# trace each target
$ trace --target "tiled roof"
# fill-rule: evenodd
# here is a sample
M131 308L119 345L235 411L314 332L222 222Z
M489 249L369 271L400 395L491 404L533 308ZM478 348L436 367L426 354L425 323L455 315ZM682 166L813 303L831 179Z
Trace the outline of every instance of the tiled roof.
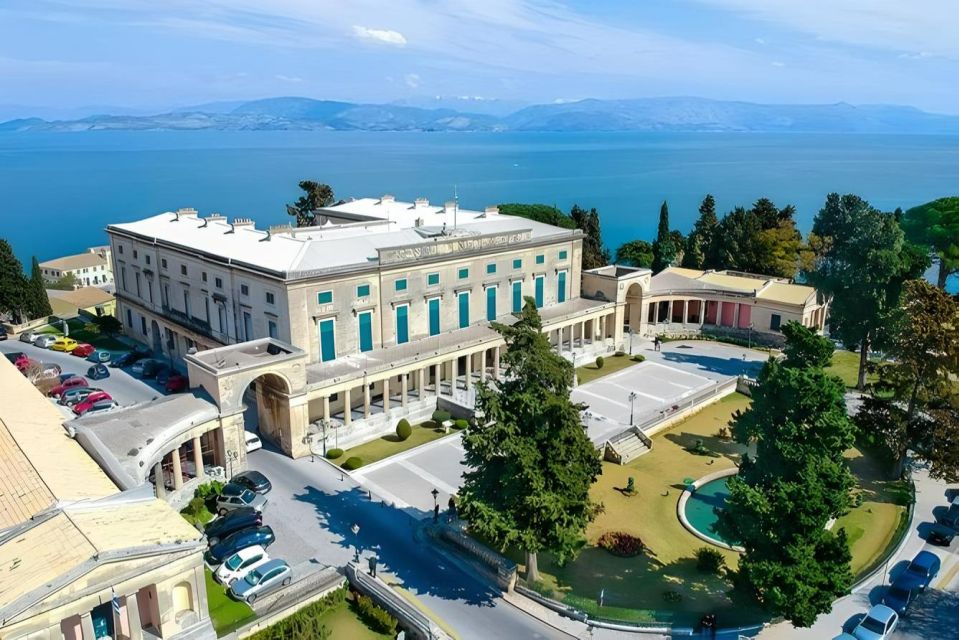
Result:
M98 253L85 253L62 257L40 263L40 268L54 269L62 271L69 270L73 270L101 265L107 265L108 261Z

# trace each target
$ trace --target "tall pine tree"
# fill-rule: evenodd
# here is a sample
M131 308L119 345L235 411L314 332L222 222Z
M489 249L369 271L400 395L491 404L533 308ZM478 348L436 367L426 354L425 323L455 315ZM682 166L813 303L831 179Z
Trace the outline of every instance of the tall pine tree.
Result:
M601 267L609 264L610 258L608 250L604 248L602 241L599 216L596 209L592 208L588 211L574 204L570 212L570 216L577 228L584 232L582 263L583 270Z
M669 214L667 201L663 201L660 212L657 233L657 237L653 244L653 252L654 256L652 269L655 274L672 265L676 257L677 249L674 244L671 232L669 226Z
M715 199L711 194L707 194L699 208L699 216L692 231L687 239L686 247L681 266L693 269L714 268L706 262L713 243L715 230L718 224L715 206Z
M32 257L32 264L31 277L29 283L30 305L30 318L38 318L51 315L52 311L46 291L45 283L39 263L35 255Z
M16 257L9 243L4 239L0 239L0 314L8 315L15 323L21 323L29 313L31 308L28 282L25 276L20 262Z

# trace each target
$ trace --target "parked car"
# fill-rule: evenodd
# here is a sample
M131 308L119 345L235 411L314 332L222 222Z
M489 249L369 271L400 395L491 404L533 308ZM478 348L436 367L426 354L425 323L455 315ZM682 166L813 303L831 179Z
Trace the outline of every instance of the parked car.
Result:
M95 364L88 368L87 377L94 380L97 380L110 377L110 372L106 365L102 364Z
M236 581L230 586L230 592L233 597L251 604L258 598L271 592L283 586L289 585L292 579L292 572L288 563L283 560L273 559L250 571L242 578Z
M89 356L97 350L92 344L86 343L79 343L71 352L72 355L85 358Z
M111 411L119 407L119 405L116 401L112 400L103 399L90 404L86 402L77 404L78 407L80 404L84 405L78 412L76 406L74 407L74 411L79 416L87 416Z
M112 358L110 366L116 368L130 366L143 359L146 356L136 351L131 351L122 353L113 358Z
M63 352L72 352L78 345L77 341L68 337L58 337L49 347L51 350Z
M40 362L39 364L41 372L39 377L43 378L52 377L57 377L61 376L62 369L57 363L44 363ZM70 377L75 377L75 374L70 374Z
M88 380L80 376L74 376L62 382L51 390L49 394L52 397L58 397L65 391L71 388L80 387L85 387L89 386Z
M50 334L41 334L36 337L33 343L36 346L43 348L50 348L52 344L56 343L57 336Z
M172 375L175 375L175 371L166 364L161 364L157 369L155 373L155 378L158 384L165 387L166 384Z
M151 359L145 359L135 362L130 370L133 374L145 379L152 378L156 376L166 365L157 360Z
M175 393L187 391L189 387L189 382L188 377L176 374L169 377L165 384L165 389L167 393Z
M89 360L93 362L100 363L105 363L110 362L112 358L112 353L109 351L100 349L96 349L89 357Z
M246 470L235 475L230 479L230 483L238 484L258 494L266 494L270 492L272 488L272 484L266 476L260 472L255 470Z
M72 388L65 391L59 396L59 404L66 406L72 406L84 400L93 393L102 392L102 390L98 388L80 386Z
M898 622L899 616L894 610L882 604L877 604L870 608L866 615L854 629L852 635L858 640L884 640L890 637Z
M110 394L104 391L99 391L89 395L82 401L73 405L73 412L78 416L87 413L92 408L95 403L102 401L112 401Z
M262 511L267 501L265 497L254 492L239 484L227 483L223 488L221 493L216 502L217 514L222 515L233 509L240 507L251 507L258 511Z
M268 562L270 558L265 549L257 545L245 548L227 558L214 574L215 581L228 586L236 580L243 577L250 571Z
M207 560L212 564L220 564L227 558L242 549L258 545L264 548L268 547L276 540L272 527L266 526L261 527L242 530L228 536L209 549L207 553Z
M40 334L31 330L20 333L18 338L20 342L29 343L33 343Z
M58 376L59 383L61 384L71 379L79 376L79 374L72 372L65 373L58 373L57 378Z
M0 341L7 340L8 338L8 333L6 329L6 328L1 325L0 326Z
M902 580L900 579L893 582L882 597L881 603L894 610L900 617L904 615L906 611L918 594L918 591L910 580Z
M913 559L903 573L897 580L907 580L922 592L931 583L938 574L941 563L938 556L928 551L920 551Z
M259 437L255 434L248 431L245 431L244 435L247 454L248 453L262 448L262 443Z
M941 524L934 524L930 529L927 535L927 541L931 544L942 546L950 546L957 533L956 530Z
M261 512L252 507L239 507L216 519L207 525L204 532L212 546L224 538L238 531L261 526L263 517Z
M959 527L959 496L956 496L952 501L946 512L939 520L940 523L955 529Z

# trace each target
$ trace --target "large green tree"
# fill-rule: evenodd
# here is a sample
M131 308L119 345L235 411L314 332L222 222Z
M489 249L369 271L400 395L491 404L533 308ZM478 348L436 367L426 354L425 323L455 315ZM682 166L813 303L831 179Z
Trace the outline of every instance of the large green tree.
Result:
M959 480L959 457L956 453L959 436L958 400L954 381L959 370L959 304L950 296L922 279L905 282L901 306L890 316L886 348L891 361L881 366L878 387L887 392L866 401L856 419L864 433L878 434L897 458L900 473L907 450L913 450L918 458L928 462L933 476L952 482Z
M287 213L295 219L297 227L309 227L315 224L317 209L330 206L335 202L333 189L329 185L309 180L305 180L298 183L299 188L304 191L304 195L300 197L291 205L287 205Z
M810 368L824 368L830 364L835 347L833 342L798 322L791 321L784 324L781 329L786 341L783 351L785 356L784 363L787 367Z
M902 225L909 240L913 243L927 247L936 254L939 264L937 285L944 290L949 276L959 271L959 197L954 196L937 199L906 211L902 220Z
M829 610L834 599L848 592L853 580L849 565L851 557L844 529L828 531L825 524L848 510L853 479L842 454L855 440L855 427L846 414L843 383L817 366L790 366L770 360L761 372L751 407L736 418L733 429L738 442L756 444L755 456L745 455L738 474L728 482L730 492L719 525L745 548L739 566L741 576L764 606L798 626L810 626L819 614Z
M42 274L42 270L35 255L32 259L31 277L29 283L30 307L30 318L37 318L51 315L52 311L46 291L46 285Z
M582 263L582 269L591 269L609 265L610 258L608 250L604 248L602 240L599 215L595 207L587 210L574 204L570 213L570 217L577 228L584 232Z
M653 244L653 252L654 256L653 261L652 268L655 274L670 266L675 262L677 251L671 231L669 227L669 218L668 203L663 201L660 211L658 225L657 236Z
M648 268L652 266L654 257L652 244L644 240L633 240L625 243L618 248L616 252L616 263L636 267L644 267Z
M840 196L835 193L828 195L824 206L815 218L810 243L815 254L812 268L806 274L808 281L831 300L830 317L830 332L848 346L860 348L860 364L857 388L864 389L869 350L876 344L880 344L890 313L897 308L903 283L920 276L929 264L925 252L906 241L902 229L894 216L877 210L864 200L854 195Z
M706 264L708 252L714 240L714 234L718 224L714 198L711 194L707 194L699 207L699 216L692 231L688 236L681 266L694 269L712 268Z
M4 239L0 239L0 314L5 314L18 323L28 316L32 308L29 282L24 274L22 265L15 255L10 244Z
M492 323L493 328L503 336L506 344L504 378L496 384L481 384L477 391L477 405L487 423L471 430L462 438L468 470L459 494L460 511L473 530L503 548L513 546L525 551L527 559L527 580L538 580L537 552L549 551L562 558L572 555L582 539L586 526L596 515L598 506L590 500L589 489L602 470L599 455L583 429L580 413L584 407L569 400L573 377L572 365L553 351L541 329L541 322L533 300L528 297L517 321L511 325Z
M543 223L570 229L578 228L576 223L568 216L555 206L543 204L505 203L497 205L501 214L522 217Z
M802 239L794 220L795 209L791 204L779 209L769 198L759 198L749 210L738 206L722 218L712 235L712 240L706 251L705 266L714 269L727 269L790 278L794 277L799 267L802 247Z

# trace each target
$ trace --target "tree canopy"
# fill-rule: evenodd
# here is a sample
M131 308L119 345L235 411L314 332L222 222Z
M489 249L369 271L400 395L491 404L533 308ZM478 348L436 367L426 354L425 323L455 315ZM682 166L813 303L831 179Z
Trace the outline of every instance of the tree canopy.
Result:
M713 243L716 229L718 225L714 197L708 193L699 207L699 216L692 231L687 238L686 245L681 265L682 267L694 269L703 269L706 264L706 255Z
M459 496L460 512L474 530L501 547L515 546L527 553L527 579L537 580L537 553L548 549L562 559L572 554L582 539L586 526L596 516L598 506L590 500L589 489L602 470L598 453L583 429L580 413L583 407L569 400L574 372L571 363L554 353L541 329L541 322L532 297L527 299L515 325L491 324L503 337L507 346L502 360L506 374L499 383L478 385L476 403L487 423L465 433L463 441L467 466Z
M653 251L653 258L652 271L656 273L674 264L676 257L677 251L671 231L669 227L669 218L668 203L664 200L660 208L657 236L652 245Z
M505 203L497 206L501 214L517 216L522 217L539 222L569 229L573 229L577 228L576 222L570 217L554 206L543 204Z
M739 206L725 215L712 234L712 239L706 250L704 266L711 269L725 269L790 278L795 276L800 264L800 256L803 245L801 235L796 227L794 217L795 209L791 204L780 209L768 198L759 198L749 210Z
M654 257L652 244L644 240L632 240L623 244L617 249L615 259L617 263L629 266L650 268L652 266Z
M0 314L5 314L9 316L16 322L22 321L29 315L33 307L29 282L24 274L22 265L15 255L9 242L4 239L0 239Z
M902 225L908 239L913 243L927 247L937 255L940 264L937 283L941 289L945 289L948 277L959 270L959 196L941 198L910 209L903 214Z
M36 257L33 255L32 262L31 277L28 285L30 302L29 314L31 318L38 318L51 315L52 311L46 291L46 285L42 274L42 270Z
M333 189L329 185L309 180L305 180L298 183L299 188L305 192L303 196L299 197L293 205L287 205L287 213L295 219L297 227L309 227L315 224L317 209L330 206L335 202Z
M798 322L789 321L780 328L786 340L784 351L785 359L784 364L789 367L808 368L824 368L830 364L835 347L833 342Z
M588 211L574 204L570 213L570 217L577 228L584 232L582 263L583 270L601 267L609 264L609 251L603 245L601 234L599 215L596 209L592 208Z

